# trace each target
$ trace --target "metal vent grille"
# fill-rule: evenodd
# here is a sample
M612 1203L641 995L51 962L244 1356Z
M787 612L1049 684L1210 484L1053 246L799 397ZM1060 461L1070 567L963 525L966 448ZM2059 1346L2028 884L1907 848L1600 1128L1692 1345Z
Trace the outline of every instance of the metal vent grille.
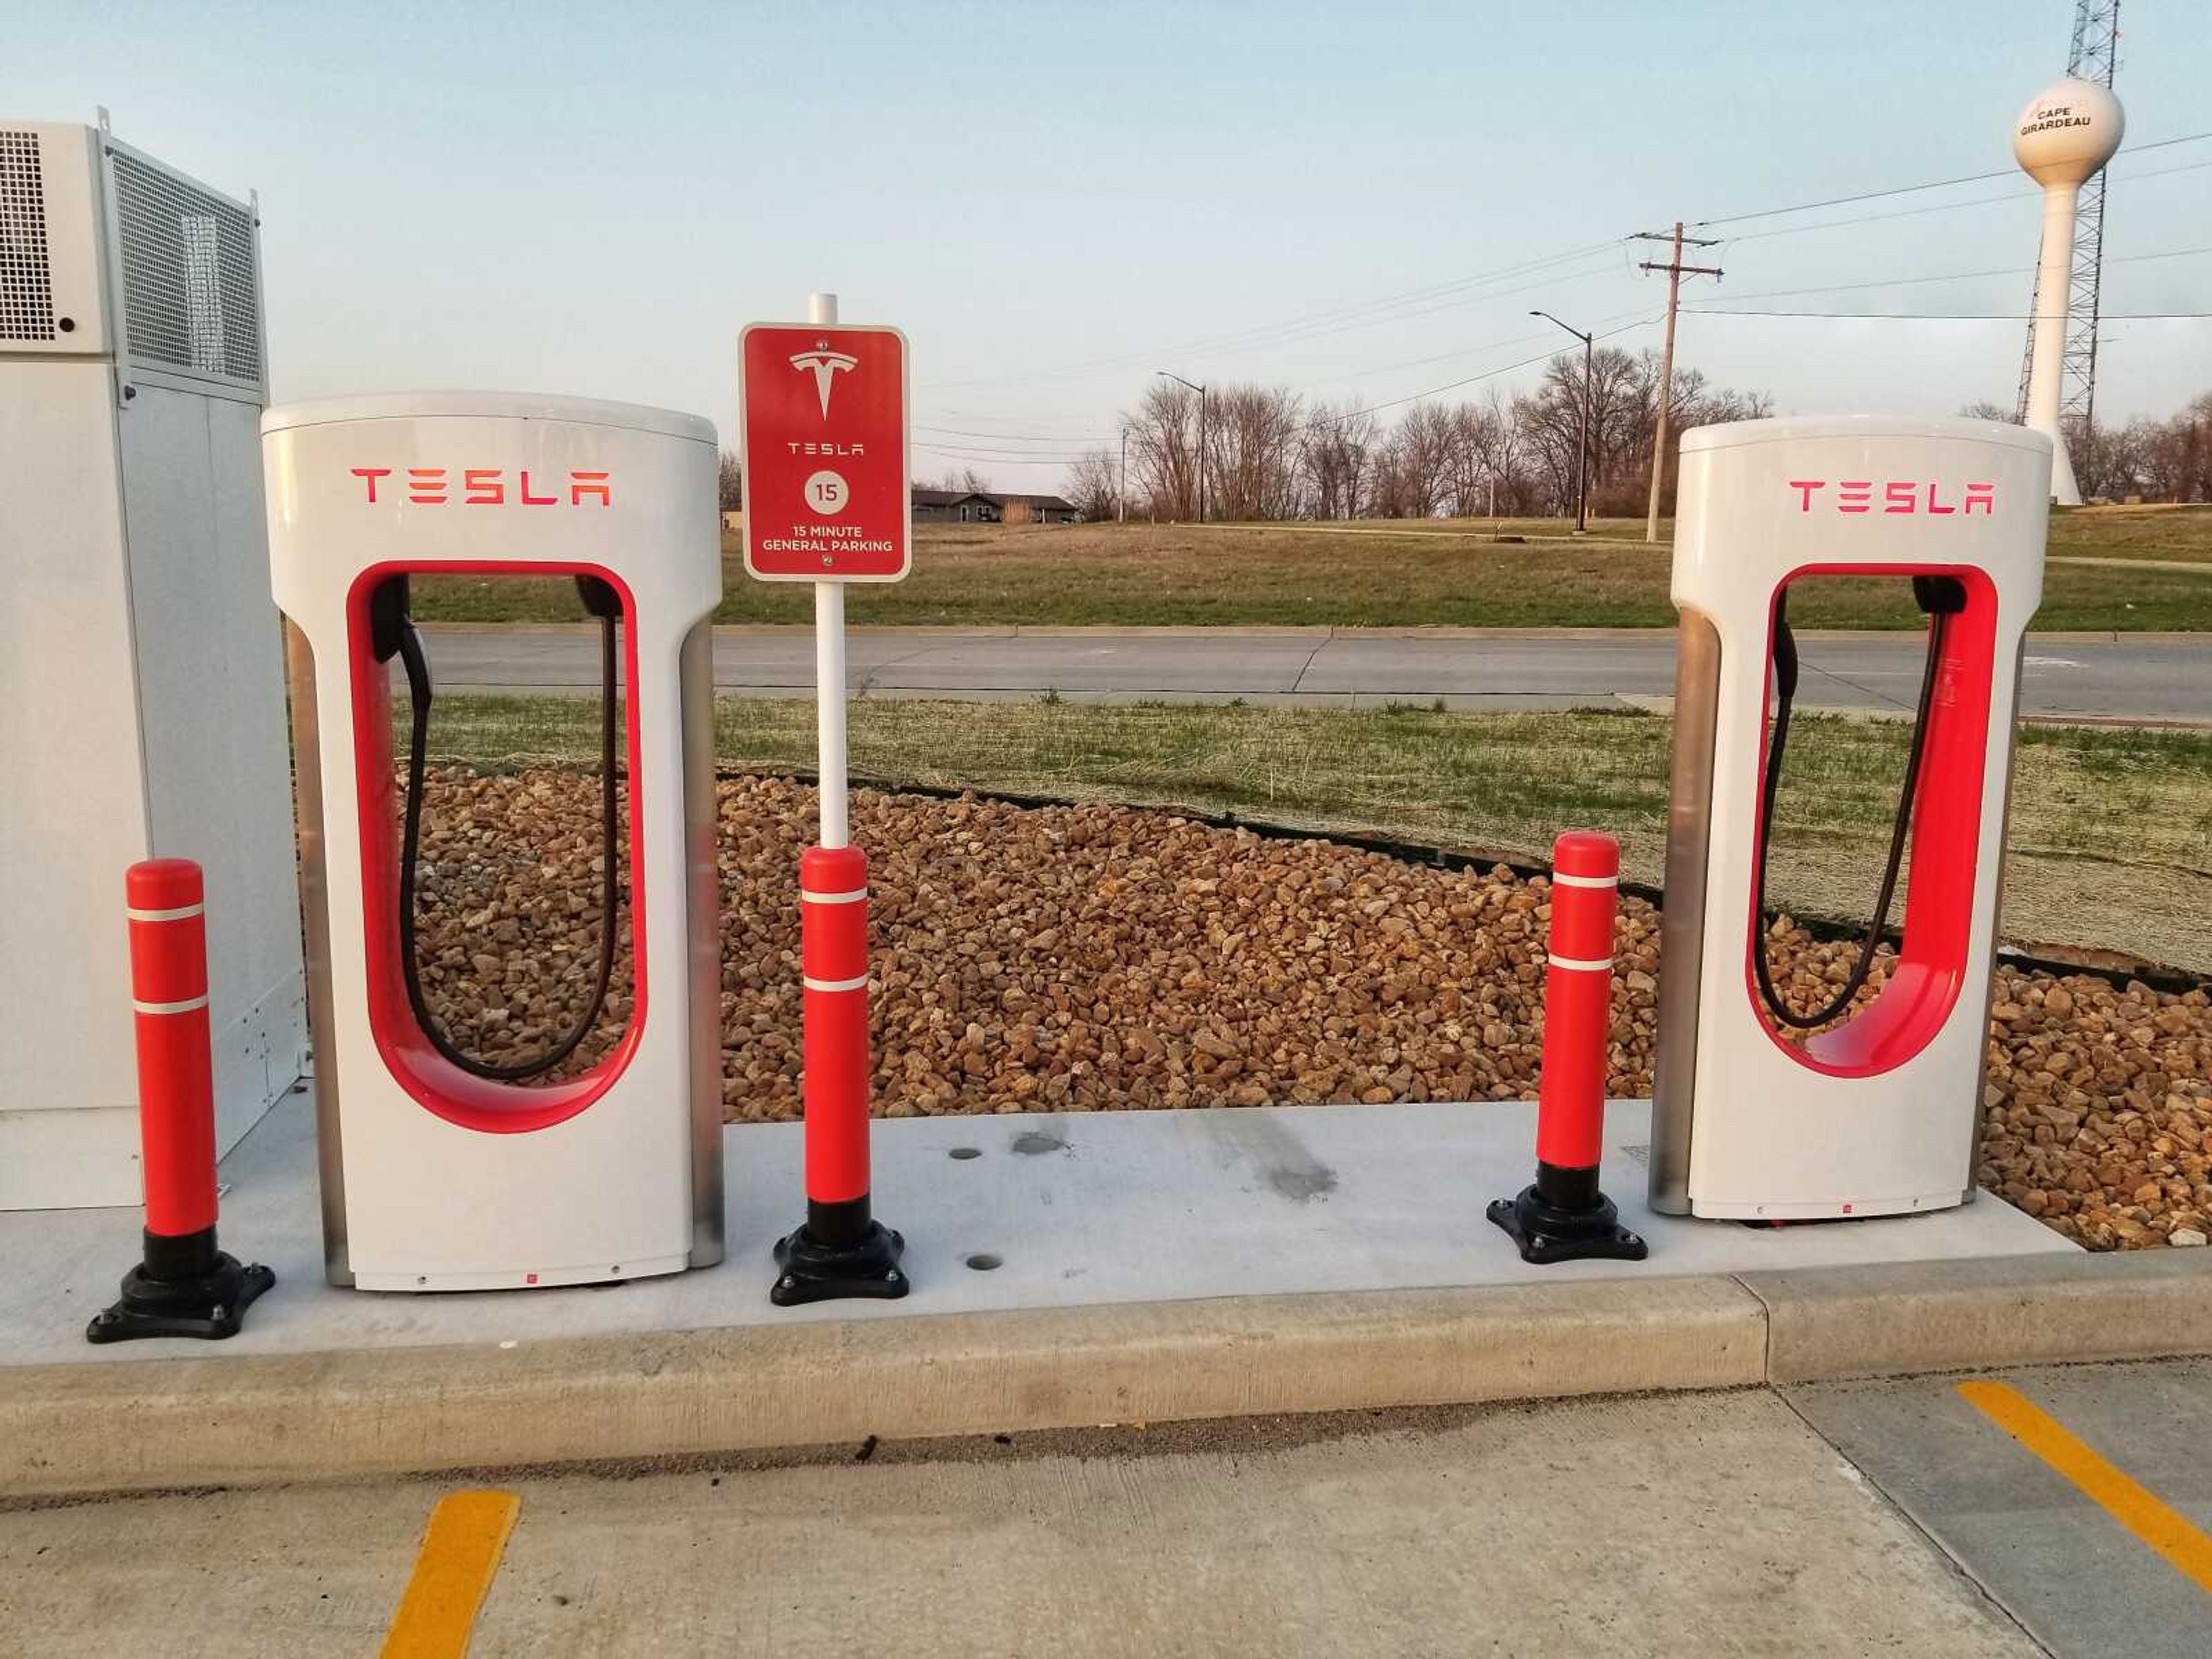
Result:
M110 149L123 268L124 319L128 351L134 358L191 373L254 383L262 379L258 298L252 223L247 212L118 149Z
M0 340L52 341L56 338L40 144L34 133L0 129Z

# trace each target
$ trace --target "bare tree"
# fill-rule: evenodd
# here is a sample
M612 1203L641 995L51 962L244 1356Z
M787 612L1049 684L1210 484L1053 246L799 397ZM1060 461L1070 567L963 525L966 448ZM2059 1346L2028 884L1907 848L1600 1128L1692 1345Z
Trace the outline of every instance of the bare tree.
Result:
M1223 386L1209 396L1206 439L1209 504L1231 518L1474 515L1492 508L1510 514L1573 510L1584 386L1580 354L1554 359L1534 392L1510 399L1495 386L1480 404L1415 404L1388 427L1357 401L1306 408L1292 389L1249 385ZM1122 424L1129 434L1129 481L1125 493L1104 450L1084 455L1070 471L1068 489L1099 517L1114 508L1121 492L1159 517L1190 518L1197 507L1199 395L1177 383L1154 382ZM1657 356L1606 349L1595 353L1590 380L1590 497L1595 511L1640 513L1649 488L1659 383ZM1678 368L1674 382L1667 463L1670 483L1681 432L1698 425L1759 417L1772 408L1766 395L1712 387L1695 368Z
M1376 512L1384 517L1432 517L1448 506L1455 436L1455 416L1440 404L1415 404L1399 422L1382 453L1375 489Z
M741 466L738 454L725 447L720 453L718 490L720 509L726 513L741 510L743 499Z
M1120 502L1120 483L1114 455L1102 447L1083 452L1069 467L1062 492L1087 521L1109 521L1117 517Z
M1232 520L1274 520L1295 516L1299 504L1298 447L1302 425L1302 399L1289 388L1241 385L1224 386L1211 395L1206 434L1209 513Z
M1152 516L1179 520L1195 517L1197 506L1199 393L1177 383L1158 380L1148 386L1136 412L1124 420L1129 434L1129 453L1135 479L1132 494L1147 500Z
M1340 410L1318 404L1300 436L1306 507L1316 517L1330 520L1363 516L1369 511L1378 424L1376 415L1354 400Z
M963 494L989 492L992 489L991 482L973 466L961 468L948 468L934 487L944 491Z
M2184 411L2166 422L2147 422L2140 436L2138 466L2142 495L2148 500L2179 502L2212 501L2212 392L2199 396Z

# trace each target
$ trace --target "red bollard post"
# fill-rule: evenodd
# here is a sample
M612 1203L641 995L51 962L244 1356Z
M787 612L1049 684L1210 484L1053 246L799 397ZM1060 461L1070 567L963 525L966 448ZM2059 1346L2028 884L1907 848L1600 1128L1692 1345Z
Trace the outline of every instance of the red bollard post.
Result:
M146 1202L142 1261L122 1279L120 1300L90 1321L86 1339L97 1344L155 1336L229 1337L240 1328L245 1309L275 1283L272 1271L262 1265L243 1266L217 1248L216 1155L202 871L191 860L163 858L134 864L125 876Z
M872 1218L870 1188L869 1126L868 929L866 855L855 847L816 847L803 853L800 864L806 1221L775 1248L780 1273L770 1297L779 1306L856 1296L893 1299L906 1295L909 1284L898 1265L904 1240Z
M1536 1180L1513 1200L1495 1200L1487 1208L1488 1218L1516 1239L1524 1261L1538 1264L1585 1258L1645 1259L1645 1241L1620 1225L1616 1208L1599 1188L1610 1017L1613 941L1620 866L1618 845L1609 836L1571 830L1555 841L1542 1060L1539 1080Z

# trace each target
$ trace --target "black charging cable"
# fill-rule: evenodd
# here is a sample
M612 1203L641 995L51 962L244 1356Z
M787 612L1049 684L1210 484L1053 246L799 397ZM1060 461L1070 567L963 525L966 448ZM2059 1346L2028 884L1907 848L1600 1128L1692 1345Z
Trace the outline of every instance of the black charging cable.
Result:
M407 674L410 708L410 757L397 896L402 971L410 1006L422 1032L441 1058L473 1077L497 1082L519 1082L544 1075L571 1056L597 1024L607 999L615 957L620 895L617 785L617 628L621 613L620 598L602 578L579 576L579 594L600 623L602 713L600 753L601 775L602 914L594 982L584 1012L573 1028L552 1048L530 1060L508 1065L492 1064L461 1051L432 1013L421 985L416 931L416 892L432 684L420 637L406 611L404 578L394 578L374 597L371 622L380 661L398 653Z
M1759 837L1754 875L1755 912L1760 931L1753 952L1757 984L1767 1008L1778 1022L1799 1030L1821 1027L1844 1012L1866 985L1888 921L1907 844L1923 760L1928 726L1950 617L1965 607L1965 590L1954 577L1914 577L1915 599L1930 619L1926 659L1910 747L1882 881L1856 960L1838 993L1816 1012L1802 1016L1788 1007L1773 984L1768 957L1766 886L1778 794L1800 671L1796 641L1787 619L1788 590L1777 594L1772 655L1778 706L1767 747L1760 804Z

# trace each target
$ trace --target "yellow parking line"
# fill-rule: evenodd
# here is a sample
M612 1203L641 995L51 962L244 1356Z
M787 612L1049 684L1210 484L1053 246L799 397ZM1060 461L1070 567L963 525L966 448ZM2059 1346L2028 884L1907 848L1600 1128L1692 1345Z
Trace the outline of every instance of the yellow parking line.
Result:
M1982 1379L1957 1384L1960 1395L2094 1501L2130 1533L2202 1589L2212 1593L2212 1538L2160 1498L2105 1459L2013 1388L1998 1381Z
M520 1509L520 1497L511 1492L485 1490L453 1492L439 1501L431 1516L411 1577L380 1651L383 1659L464 1659L478 1610L495 1574Z

